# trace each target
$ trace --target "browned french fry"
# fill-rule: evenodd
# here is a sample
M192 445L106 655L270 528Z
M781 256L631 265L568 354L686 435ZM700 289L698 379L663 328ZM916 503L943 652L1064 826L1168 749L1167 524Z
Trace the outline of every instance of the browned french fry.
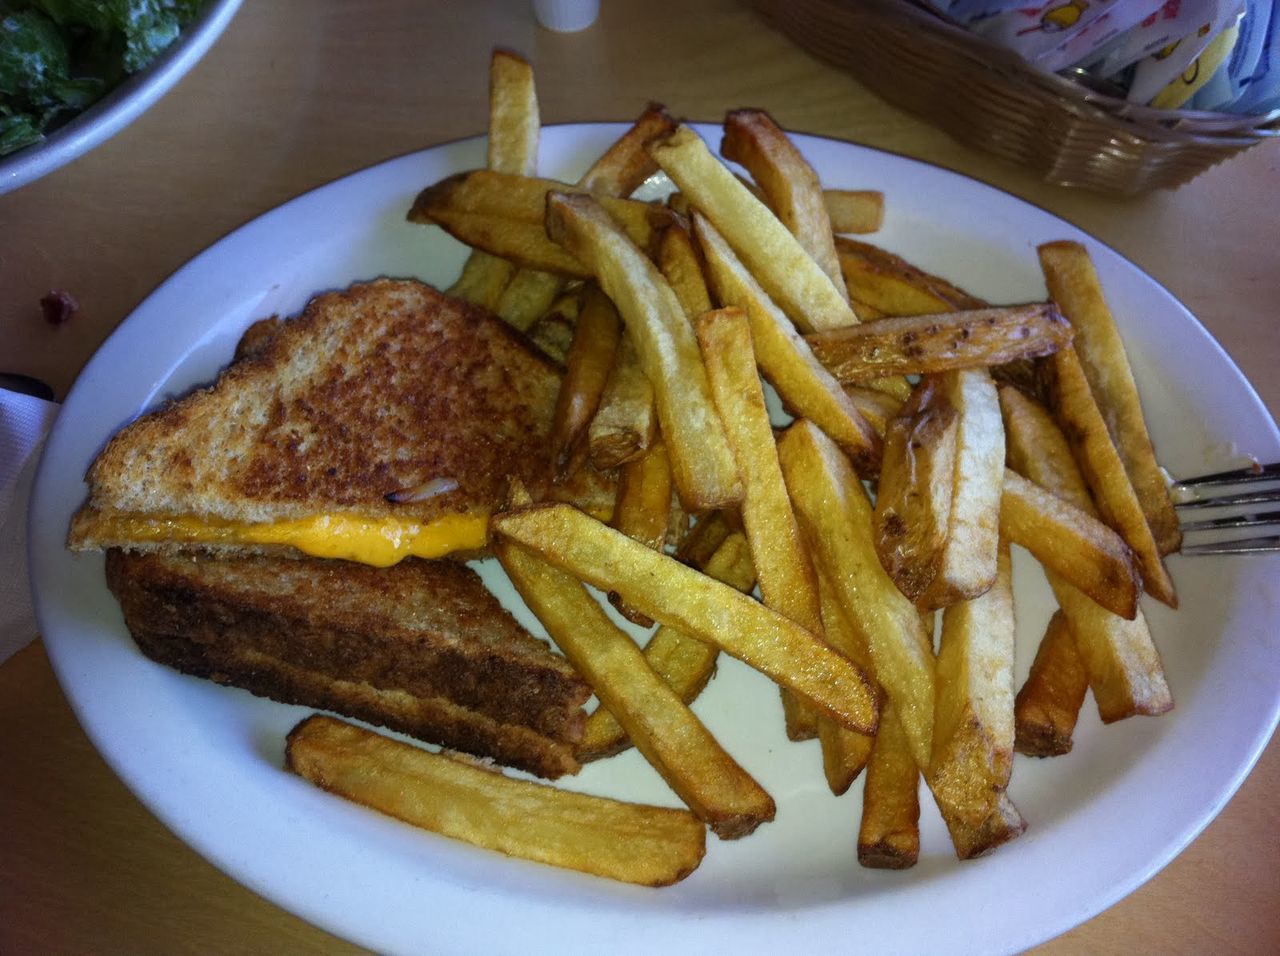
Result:
M557 363L562 365L566 363L575 337L575 329L581 306L580 297L575 293L561 297L548 312L539 318L526 332L529 339L542 351Z
M1072 632L1102 719L1107 723L1138 714L1161 714L1172 708L1173 702L1160 659L1140 608L1132 621L1111 613L1051 570L1045 573ZM1002 385L999 392L1005 427L1010 468L1092 515L1096 512L1066 439L1048 411L1016 389Z
M951 369L984 367L1051 354L1071 341L1072 328L1051 303L1045 303L863 321L860 325L805 336L815 355L842 384L863 384L881 377L946 371Z
M767 112L753 109L738 109L728 113L723 123L724 133L720 148L722 156L745 167L763 192L766 203L828 277L839 294L847 300L847 295L834 247L832 222L827 210L819 177L788 137Z
M494 50L490 65L490 110L487 165L492 170L521 175L535 174L540 124L539 111L532 67L522 58L504 50ZM491 309L495 307L515 268L509 262L479 251L473 251L465 264L460 279L449 289L449 293Z
M734 761L667 683L654 673L631 638L610 621L600 606L576 579L505 540L495 543L495 552L520 595L576 669L590 683L600 701L622 724L631 740L691 810L723 839L735 839L752 833L759 824L774 819L775 803L759 784Z
M677 126L661 105L651 103L634 125L607 150L578 182L578 186L595 194L620 197L627 197L658 169L644 148L649 140L672 131ZM561 276L536 270L522 269L516 272L498 298L495 311L515 327L525 329L549 308L565 282Z
M549 238L544 224L548 193L555 192L586 196L582 189L552 180L505 174L486 169L456 174L424 189L416 198L408 218L414 222L438 224L462 242L525 267L581 278L591 277L592 272L583 262ZM671 213L659 205L602 196L594 198L617 226L639 249L652 249L661 230L671 221Z
M824 190L823 197L833 232L847 234L873 233L879 230L883 224L884 208L884 192L873 190L828 189ZM859 316L866 319L859 310Z
M660 626L644 647L643 653L651 668L669 684L683 702L689 704L698 696L713 675L719 649L673 628ZM731 532L722 522L705 519L699 526L717 526L726 533L706 557L694 563L707 574L745 594L754 587L755 577L746 540L740 533ZM607 708L598 707L587 719L577 756L584 762L617 753L630 745L626 732ZM704 530L695 549L710 540Z
M673 491L669 457L662 441L656 438L645 453L621 466L615 507L611 523L614 528L655 550L660 550L664 547L669 529ZM624 617L642 627L651 627L654 621L625 603L619 594L609 593L609 600Z
M944 279L921 270L900 257L873 245L837 235L836 248L842 271L850 296L856 301L870 305L887 316L906 316L984 308L989 304L969 294Z
M665 229L659 244L658 264L662 273L669 283L691 321L713 307L707 287L699 254L689 229L679 222Z
M858 321L846 299L791 233L764 204L759 201L709 149L694 131L682 125L675 133L650 143L650 154L703 215L736 246L735 250L769 295L803 331L841 327Z
M1076 331L1075 347L1087 379L1162 554L1177 551L1181 544L1181 530L1162 469L1156 460L1127 353L1087 250L1077 242L1061 241L1039 246L1039 257L1049 291Z
M1015 702L1015 749L1022 754L1039 757L1055 756L1070 752L1073 744L1072 736L1089 682L1064 613L1058 609L1052 617L1039 646L1026 681L1018 692Z
M1006 789L1012 769L1014 746L1014 707L1013 670L1015 631L1011 568L1007 541L1001 543L997 581L981 596L949 606L944 613L937 665L937 693L932 758L927 776L931 791L947 819L973 827L980 826L991 814L1001 793Z
M780 696L783 708L785 731L789 740L799 742L819 737L820 714L802 700L784 689L780 689Z
M320 788L429 831L512 856L641 885L665 886L683 879L698 866L705 852L705 826L689 811L624 803L509 777L471 762L432 753L332 718L316 715L301 722L288 734L286 767Z
M698 517L679 542L675 554L677 559L696 568L702 569L729 536L736 530L740 530L740 521L730 521L728 513L721 511L716 511Z
M1123 537L1133 551L1140 568L1144 589L1154 597L1171 607L1177 608L1177 594L1141 504L1108 431L1074 348L1066 348L1047 359L1044 366L1052 410L1068 439L1074 455L1103 520Z
M712 644L811 701L820 711L850 729L872 734L876 725L876 691L859 668L815 635L749 597L665 555L654 552L568 505L542 504L493 516L490 530L534 551L548 562L602 590L617 590L626 600L654 619Z
M749 320L758 363L763 374L775 388L786 406L799 416L811 419L854 459L861 471L872 474L879 467L880 440L836 381L814 356L793 325L763 290L714 226L700 215L694 215L695 233L705 254L711 287L722 304L743 309Z
M859 862L864 868L903 869L916 865L919 852L919 792L920 772L908 738L892 701L887 701L882 712L880 729L874 741L867 765L857 854Z
M660 427L670 455L674 480L682 501L689 511L707 510L735 503L741 497L741 485L721 423L715 414L705 371L692 329L674 292L653 263L640 251L594 197L554 192L547 200L547 233L588 264L622 315L641 366L654 389L654 403Z
M1022 834L1027 829L1027 823L1006 793L1002 792L998 796L994 808L985 820L975 826L949 816L944 809L942 816L951 836L957 857L962 860L973 859L984 855Z
M1132 552L1116 532L1089 514L1010 470L1006 470L1001 501L1000 524L1001 533L1033 554L1044 567L1052 570L1105 608L1122 617L1132 619L1136 616L1140 583Z
M949 538L952 501L955 493L957 444L960 431L960 416L936 377L924 377L898 413L888 421L872 524L875 548L882 565L899 590L914 602L920 599L939 572Z
M985 369L963 369L938 374L939 387L960 415L956 446L953 494L948 523L948 532L936 572L917 602L921 608L936 609L983 594L995 579L1000 507L1005 458L1004 433L994 381Z
M918 766L927 769L932 745L935 664L931 640L915 607L893 584L881 566L872 543L871 504L858 477L838 447L811 422L801 419L788 428L778 444L780 462L795 512L813 551L814 562L835 586L837 602L866 641L878 681L898 707Z
M595 415L588 428L589 453L593 464L602 471L615 468L642 455L650 446L656 434L657 424L652 385L641 367L630 336L624 335L615 356L615 361Z
M554 413L551 438L551 451L556 475L562 479L580 464L586 453L585 441L588 427L598 407L611 371L622 334L622 323L611 301L596 286L588 286L585 290Z

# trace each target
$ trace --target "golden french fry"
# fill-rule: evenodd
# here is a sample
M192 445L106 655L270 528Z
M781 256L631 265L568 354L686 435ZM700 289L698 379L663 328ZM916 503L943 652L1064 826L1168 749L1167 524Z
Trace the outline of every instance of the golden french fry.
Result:
M494 516L491 522L492 533L511 539L561 569L602 590L616 590L635 607L656 620L716 646L807 699L842 726L872 734L876 725L876 691L858 667L826 645L822 639L749 597L665 555L654 552L568 505L539 505Z
M1171 607L1177 608L1177 594L1137 494L1107 428L1074 348L1067 348L1051 356L1044 365L1051 407L1069 441L1072 451L1104 521L1122 536L1135 553L1146 592Z
M735 520L730 520L731 513L723 511L714 511L698 517L679 542L675 552L675 558L696 568L702 569L729 536L736 530L741 530L741 524L736 514L731 515Z
M1039 246L1039 257L1051 297L1063 311L1076 331L1075 345L1083 370L1162 554L1177 551L1181 544L1181 532L1163 471L1156 460L1127 353L1087 250L1077 242L1061 241Z
M767 112L753 109L738 109L728 113L723 123L724 133L720 148L722 156L745 167L763 192L766 204L828 277L838 293L847 300L848 296L835 251L832 222L828 213L819 177L788 137Z
M512 856L645 886L666 886L683 879L698 866L705 852L705 826L689 811L625 803L508 777L470 762L432 753L332 718L316 715L301 722L288 734L286 768L324 790L432 832Z
M1006 793L1002 792L998 795L994 808L985 820L975 826L950 816L943 810L942 814L949 831L957 857L962 860L973 859L984 855L1022 834L1027 829L1027 823Z
M657 550L664 548L670 525L673 488L669 457L661 440L656 438L645 453L620 467L615 509L611 521L612 526L629 537ZM609 593L609 600L624 617L642 627L651 627L654 621L627 605L617 593Z
M662 678L655 674L632 639L608 619L603 610L578 581L506 540L494 545L498 557L517 590L573 666L590 683L600 701L622 724L630 739L691 810L724 840L750 835L759 824L773 819L776 810L772 798L726 753L713 736Z
M783 708L785 732L789 740L797 742L813 739L819 736L820 715L817 710L781 687L779 691Z
M805 336L815 355L843 385L862 384L884 377L999 365L1015 360L1049 355L1071 341L1072 328L1051 303L1044 303L862 321L860 325Z
M504 50L494 50L490 65L490 112L487 163L488 168L496 171L521 175L535 175L540 124L539 111L532 67L522 58ZM448 292L493 310L515 270L511 263L480 251L473 251L465 264L460 278Z
M689 230L683 223L675 223L665 230L659 243L658 264L662 273L669 283L691 321L713 307L707 287L699 254Z
M936 609L983 594L995 579L1001 494L1005 457L1004 434L996 388L986 369L963 369L938 374L939 386L959 414L959 428L956 440L954 484L946 538L937 571L916 604L923 608Z
M1127 619L1135 618L1137 611L1140 583L1132 552L1118 534L1093 516L1010 470L1006 469L1001 500L1000 527L1002 534L1031 552L1044 567L1052 570L1108 610Z
M424 189L417 197L408 217L413 222L437 224L462 242L525 267L581 278L591 277L591 270L579 259L549 238L545 225L546 198L552 192L588 196L581 188L545 179L507 174L486 170L458 173ZM602 196L595 198L630 241L645 250L653 248L662 229L671 221L671 213L659 205Z
M843 391L875 433L881 438L885 435L889 422L900 410L904 401L883 391L862 386L844 386Z
M838 796L846 792L866 765L875 737L847 730L820 716L815 724L822 751L824 772L832 793ZM828 643L846 655L874 680L874 671L865 641L843 612L835 595L834 586L818 572L818 587L824 632Z
M1055 756L1070 752L1073 744L1072 736L1089 683L1083 662L1079 655L1065 614L1059 609L1053 615L1039 646L1027 678L1015 699L1015 749L1021 754L1040 757Z
M707 510L735 503L741 497L741 484L719 419L715 414L705 371L694 335L678 299L658 270L592 196L551 193L547 200L547 231L552 238L588 264L623 317L644 373L653 386L658 421L671 458L674 479L682 502L689 511Z
M855 302L868 304L886 316L907 316L985 308L989 304L969 294L942 278L923 271L900 257L873 245L837 235L835 242L842 273L851 297Z
M652 385L641 367L630 336L624 335L615 356L614 364L595 415L588 428L589 453L593 464L599 469L606 470L618 467L641 456L650 446L656 436L657 422Z
M880 564L872 542L871 503L852 466L832 441L808 420L799 420L787 429L778 444L780 462L794 508L819 569L835 585L836 599L867 644L878 682L900 710L918 767L928 768L932 744L935 666L931 636L926 634L920 615L910 601L896 588Z
M650 667L672 688L684 703L689 704L699 695L713 675L719 650L716 646L699 640L671 627L660 626L644 647L643 654ZM706 557L695 562L706 574L744 593L751 591L755 583L755 576L746 539L739 533L732 532L722 523L717 523L726 533ZM577 755L584 762L617 753L630 745L626 732L607 708L598 707L587 719ZM700 526L717 525L716 521L704 519ZM705 531L699 538L699 547L708 540Z
M650 143L650 154L702 214L736 246L735 250L769 295L804 332L852 325L858 320L845 298L803 247L770 210L756 198L710 150L694 131L682 125L675 133Z
M1015 629L1010 557L1007 542L1001 542L997 580L982 596L949 606L944 613L937 665L937 693L932 757L927 777L930 788L947 818L976 828L991 815L999 795L1006 789L1012 769L1014 748L1014 706L1013 673Z
M1102 719L1109 722L1140 714L1156 715L1172 709L1173 702L1160 659L1140 608L1132 621L1111 613L1053 571L1045 573L1072 632ZM1047 410L1013 387L1003 386L998 390L1005 424L1010 468L1051 492L1093 515L1097 514L1066 439Z
M909 740L893 703L889 700L882 711L880 729L874 740L867 765L857 852L859 862L864 868L903 869L916 865L919 853L919 792L920 772Z
M960 430L960 415L936 377L924 377L898 413L887 424L873 519L874 545L882 565L899 590L914 602L922 597L938 573L949 538L952 503L955 492L957 447Z
M658 169L644 147L649 140L674 130L676 125L661 105L651 104L633 126L605 151L578 182L578 186L595 194L620 197L627 197ZM557 274L522 268L515 273L498 298L494 311L517 328L524 329L548 310L564 284L563 278Z
M828 189L824 189L823 198L833 232L848 234L872 233L878 231L883 224L884 208L884 192L873 190ZM860 310L856 310L861 318L866 318Z
M587 429L598 407L614 362L622 332L622 323L611 301L596 286L588 286L583 293L583 302L574 331L574 336L566 361L566 369L558 395L552 426L551 450L556 476L563 478L577 467L586 453L585 444Z
M872 475L879 466L880 440L833 377L817 360L804 340L731 249L719 231L704 217L694 214L695 232L706 258L710 283L721 304L742 308L747 314L761 372L775 388L786 406L800 416L812 420L852 457L860 471Z

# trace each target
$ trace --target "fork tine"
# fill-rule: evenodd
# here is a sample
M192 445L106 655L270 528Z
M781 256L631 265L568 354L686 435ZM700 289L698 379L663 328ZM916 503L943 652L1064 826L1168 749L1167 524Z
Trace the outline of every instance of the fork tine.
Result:
M1270 525L1280 526L1280 511L1267 511L1200 520L1186 523L1181 526L1182 532L1192 532L1216 529L1251 527Z
M1175 508L1182 508L1189 509L1234 506L1275 502L1280 501L1280 488L1263 491L1249 492L1175 502Z
M1273 552L1280 551L1280 535L1275 535L1228 541L1207 543L1184 546L1180 553L1184 555L1238 554Z
M1254 465L1240 469L1221 472L1174 481L1175 487L1191 488L1222 484L1234 484L1275 479L1280 479L1280 462L1261 465Z

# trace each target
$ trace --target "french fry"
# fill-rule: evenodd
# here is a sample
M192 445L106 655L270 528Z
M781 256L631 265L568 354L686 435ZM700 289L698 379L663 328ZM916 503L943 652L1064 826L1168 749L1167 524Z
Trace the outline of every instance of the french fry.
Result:
M983 308L989 305L938 276L927 273L901 258L878 247L843 236L837 236L835 242L842 273L850 296L855 302L868 304L886 316L909 316Z
M824 189L823 198L833 232L840 234L860 234L876 232L882 227L884 214L884 192L873 190L828 189ZM859 317L867 318L858 310Z
M656 434L657 422L652 385L641 367L630 336L624 335L615 356L615 360L595 415L588 428L588 442L591 461L599 469L606 470L618 467L642 455L650 446Z
M588 427L598 407L614 362L622 332L622 323L611 301L596 286L588 286L583 293L583 304L576 324L554 413L551 436L552 459L556 476L563 479L580 464L586 453L585 441Z
M1033 554L1044 567L1052 570L1108 610L1127 619L1133 619L1137 612L1140 583L1132 552L1118 534L1093 516L1010 470L1006 469L1001 500L1000 523L1001 533Z
M1162 555L1177 551L1181 543L1181 531L1162 470L1157 462L1128 357L1117 326L1104 297L1098 276L1086 249L1076 242L1060 241L1039 246L1038 253L1049 291L1076 331L1075 347L1085 374Z
M877 435L882 438L886 432L889 420L898 413L901 408L903 401L883 391L863 386L846 386L842 389L851 402Z
M804 332L855 324L857 319L848 303L830 279L781 222L710 151L695 131L683 126L673 134L650 143L650 153L692 203L732 243L737 243L736 252L771 297Z
M684 703L689 704L700 694L713 675L719 650L716 646L699 640L671 627L660 626L645 645L643 654L650 667L672 688ZM745 536L725 529L726 535L709 555L696 563L707 575L744 593L751 591L755 584L755 574ZM615 754L630 745L626 732L607 708L598 707L587 719L577 756L584 762Z
M724 133L720 148L722 156L745 167L764 193L765 202L827 276L839 294L847 300L848 296L835 251L832 222L827 210L819 177L785 133L765 110L740 109L728 112L723 123Z
M724 840L750 835L759 824L773 819L776 809L772 798L732 759L668 684L655 674L632 639L609 620L602 609L577 580L507 541L499 541L494 550L517 590L573 666L590 684L601 702L622 724L630 739L691 810Z
M865 868L904 869L916 865L919 853L919 792L920 772L910 743L894 705L890 699L882 711L880 729L874 741L867 764L857 854L859 863Z
M860 471L870 474L879 468L880 440L836 381L814 356L808 345L735 254L716 228L704 217L694 214L695 234L706 257L710 284L721 304L743 309L748 317L760 370L777 391L786 406L796 414L814 421L854 460Z
M324 790L432 832L512 856L626 882L655 887L676 883L697 868L705 852L705 827L690 811L625 803L508 777L476 764L423 750L333 718L317 715L300 722L288 735L285 767Z
M928 774L929 786L945 817L972 827L980 826L992 813L999 795L1007 788L1012 769L1014 748L1014 705L1013 672L1015 629L1010 557L1007 543L1001 542L997 580L982 596L949 606L944 613L937 665L937 692L932 757Z
M939 372L954 369L984 367L1051 354L1071 341L1072 328L1051 303L1046 303L879 319L842 329L808 335L806 339L816 356L843 385L860 384L890 376Z
M671 286L690 321L713 308L698 252L690 232L683 224L677 223L670 226L665 230L659 243L658 262L660 270Z
M737 502L741 495L741 484L719 419L715 415L705 371L691 327L674 292L659 271L593 197L553 192L547 199L547 230L551 237L589 265L623 317L641 366L653 387L658 421L670 455L673 476L682 502L689 511L709 510Z
M412 222L437 224L462 242L526 267L578 278L591 278L592 272L583 262L549 238L544 224L548 194L557 193L589 196L579 188L547 179L505 174L484 169L455 174L422 190L416 199L408 217ZM654 248L660 231L671 221L671 214L660 205L602 196L594 199L632 242L645 251Z
M1047 359L1044 366L1051 407L1069 441L1072 451L1104 521L1118 532L1133 550L1141 572L1144 589L1155 598L1172 607L1177 608L1177 594L1143 509L1107 428L1074 348L1066 348Z
M931 636L926 634L920 615L910 601L896 588L880 564L872 542L870 501L852 466L834 443L809 421L801 419L788 428L778 443L779 458L796 515L812 548L816 566L835 584L836 598L845 613L865 639L879 683L899 709L917 766L927 769L932 748L935 666Z
M784 689L780 689L780 697L783 709L785 731L789 740L797 742L814 739L819 736L820 714L802 700Z
M657 621L712 644L807 699L842 726L872 734L876 725L876 691L859 668L810 632L745 595L665 555L654 552L568 505L539 505L494 516L490 524L494 534L511 539L557 567L602 590L616 590L634 606Z
M673 489L669 457L661 440L656 438L645 453L620 467L615 509L611 521L612 527L655 550L660 550L665 546L670 524ZM626 604L617 593L609 593L609 600L621 614L633 623L645 628L653 626L652 620Z
M540 124L539 111L532 67L522 58L504 50L494 50L490 65L490 112L487 154L487 167L495 171L523 175L535 174ZM515 270L509 262L480 251L473 251L465 264L460 279L449 289L449 293L490 309L494 308Z
M960 413L947 397L937 377L925 377L898 413L888 421L872 523L875 548L882 565L899 590L915 603L924 595L941 567L950 532L952 502L955 494L957 445L960 431Z
M1006 793L1002 792L998 796L994 808L985 820L975 826L942 812L943 818L948 828L957 857L963 861L983 856L1025 832L1028 824Z
M817 717L816 728L822 751L824 772L831 792L838 796L846 792L867 764L875 738L848 730L825 718ZM817 578L823 627L828 643L843 653L874 679L874 670L865 640L848 619L836 598L834 585L819 572Z
M1111 613L1054 572L1045 571L1052 590L1068 622L1103 721L1108 723L1139 714L1153 715L1167 712L1174 705L1160 659L1140 608L1132 621ZM1006 434L1010 468L1061 498L1096 516L1096 511L1065 438L1048 411L1013 387L1001 386L999 393Z
M607 149L577 183L579 187L596 194L626 198L658 169L644 147L649 140L673 131L676 125L663 106L651 103L634 125ZM556 274L528 269L517 270L499 297L494 311L516 328L525 329L549 308L563 286L564 279Z
M566 363L575 337L576 324L580 307L580 301L577 295L567 295L558 300L551 310L537 320L527 331L528 338L543 352L561 366Z
M983 594L996 578L999 517L1005 457L1004 432L996 389L986 369L965 369L939 373L939 387L960 415L956 442L954 486L947 533L937 571L916 603L922 608L935 609Z
M1073 733L1089 682L1066 617L1059 608L1052 616L1038 649L1027 678L1015 699L1015 749L1022 754L1039 757L1055 756L1070 752L1073 745Z

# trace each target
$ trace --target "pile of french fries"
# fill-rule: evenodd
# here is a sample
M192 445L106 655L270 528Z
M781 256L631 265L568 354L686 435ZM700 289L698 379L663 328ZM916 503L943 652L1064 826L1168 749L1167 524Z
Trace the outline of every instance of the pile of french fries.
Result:
M750 175L743 179L694 132L652 105L575 185L534 178L539 115L530 65L504 52L493 57L488 168L453 176L422 191L409 218L442 227L474 250L452 292L492 310L561 357L566 367L549 455L562 480L583 468L618 469L617 504L608 524L564 504L533 503L520 487L490 525L494 549L516 589L599 698L580 747L584 761L636 746L689 808L684 811L620 804L515 779L326 720L306 722L290 737L290 767L323 787L433 830L519 856L651 886L680 880L702 859L706 827L723 839L741 838L774 817L776 805L689 709L725 652L771 678L779 686L787 735L818 741L831 792L841 795L866 768L856 856L865 867L906 868L917 862L920 779L937 804L960 859L976 857L1020 835L1027 825L1007 793L1015 756L1065 754L1088 689L1104 722L1168 711L1173 701L1138 599L1142 593L1177 606L1163 557L1179 547L1178 529L1122 343L1085 248L1071 241L1039 247L1050 302L993 306L849 234L875 232L884 211L880 193L827 190L788 136L761 110L728 113L719 152ZM1042 564L1058 604L1025 682L1015 695L1012 544L1026 549ZM658 626L642 649L612 621L583 584L602 590L631 621ZM659 169L677 188L663 203L628 197ZM765 381L794 420L777 433L765 407ZM516 840L508 817L537 821Z

